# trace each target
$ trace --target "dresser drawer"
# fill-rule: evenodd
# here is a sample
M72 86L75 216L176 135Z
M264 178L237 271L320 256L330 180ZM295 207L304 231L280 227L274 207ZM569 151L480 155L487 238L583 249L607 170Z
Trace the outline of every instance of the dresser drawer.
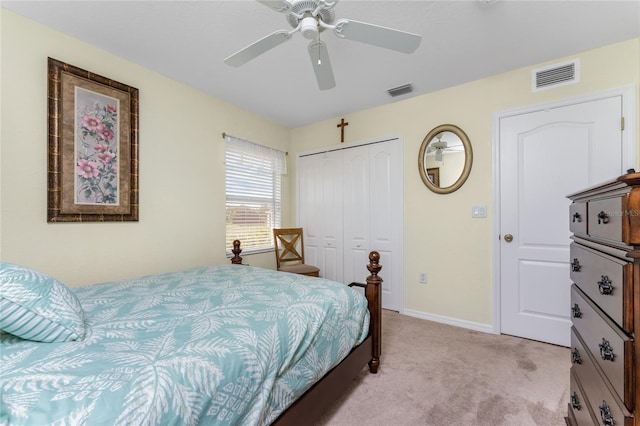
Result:
M570 374L570 394L569 411L572 424L580 426L598 424L591 409L590 403L576 374L572 367Z
M571 280L581 288L605 313L630 334L634 333L633 316L633 287L631 283L633 278L632 273L632 263L619 259L578 244L574 242L570 246L570 255L571 263L570 274Z
M625 212L623 209L623 196L589 201L587 208L589 213L587 222L588 232L590 236L604 239L621 243L627 239L623 239L623 219L625 219Z
M571 287L572 324L582 338L585 346L590 352L614 390L629 409L633 409L635 396L634 377L633 349L634 342L596 307L594 303L583 294L575 284Z
M588 231L587 226L587 202L575 202L570 205L570 231L575 234L579 234L586 235Z
M572 360L572 370L576 375L583 388L585 399L589 404L591 409L600 425L606 425L605 420L609 415L613 420L612 424L616 426L633 426L633 416L618 397L614 394L603 380L590 353L585 347L583 342L579 334L573 326L572 328L571 338Z

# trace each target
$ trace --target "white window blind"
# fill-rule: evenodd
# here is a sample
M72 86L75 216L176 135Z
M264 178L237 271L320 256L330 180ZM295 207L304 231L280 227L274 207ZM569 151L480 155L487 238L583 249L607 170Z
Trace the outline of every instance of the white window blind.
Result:
M230 250L233 240L238 239L242 242L243 253L265 251L274 248L272 231L273 227L280 227L281 221L281 175L286 173L286 158L284 152L231 136L225 135L226 197L226 247Z

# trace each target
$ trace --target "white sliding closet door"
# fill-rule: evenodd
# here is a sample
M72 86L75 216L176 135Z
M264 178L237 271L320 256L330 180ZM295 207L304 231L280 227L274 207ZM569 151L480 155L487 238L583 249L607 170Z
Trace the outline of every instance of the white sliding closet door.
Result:
M322 162L315 158L311 157L299 157L297 165L297 192L298 216L306 219L303 221L299 221L298 225L304 227L304 235L305 261L309 264L318 266L322 270L320 262L322 226L321 213L318 208L321 204L321 200L318 194L322 194L323 190L323 179L321 174Z
M336 147L332 151L300 156L298 160L298 223L305 228L305 254L308 262L319 266L323 277L346 283L363 282L367 275L368 253L376 249L381 255L383 285L382 302L383 308L401 311L403 307L403 267L402 263L403 237L403 177L402 142L397 139L354 146Z
M368 257L370 244L370 214L369 210L370 202L370 169L369 146L362 146L343 151L344 212L343 210L344 224L344 283L363 282L367 271L362 267L369 263Z
M343 224L342 157L341 151L334 151L306 157L300 157L298 163L298 194L299 218L306 218L298 223L304 228L305 256L305 262L320 267L320 276L342 282L343 278Z
M397 140L370 145L370 162L371 166L370 181L370 249L379 251L381 257L380 262L383 266L384 274L381 270L381 275L384 279L382 298L382 308L391 310L402 311L403 305L403 208L404 204L403 189L403 155L402 144Z

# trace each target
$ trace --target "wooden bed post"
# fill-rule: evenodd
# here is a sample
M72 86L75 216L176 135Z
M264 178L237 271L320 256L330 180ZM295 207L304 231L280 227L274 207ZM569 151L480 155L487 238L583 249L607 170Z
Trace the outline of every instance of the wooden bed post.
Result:
M370 372L376 374L380 364L382 323L381 315L382 313L380 291L381 293L381 285L383 281L378 274L382 267L379 263L380 255L377 251L372 251L369 255L370 264L366 267L371 274L366 280L367 285L365 291L365 295L368 301L368 307L370 314L370 333L372 336L372 358L369 362Z
M240 247L241 242L237 239L233 241L233 247L232 252L234 255L231 259L231 263L234 264L242 264L242 257L239 256L242 251Z

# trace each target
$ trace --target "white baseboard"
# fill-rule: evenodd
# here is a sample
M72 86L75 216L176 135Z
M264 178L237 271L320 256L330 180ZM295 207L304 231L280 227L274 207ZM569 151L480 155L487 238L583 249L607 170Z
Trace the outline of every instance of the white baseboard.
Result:
M405 308L402 314L422 319L445 324L492 334L497 334L494 329L493 325L474 322L433 314L426 313Z

